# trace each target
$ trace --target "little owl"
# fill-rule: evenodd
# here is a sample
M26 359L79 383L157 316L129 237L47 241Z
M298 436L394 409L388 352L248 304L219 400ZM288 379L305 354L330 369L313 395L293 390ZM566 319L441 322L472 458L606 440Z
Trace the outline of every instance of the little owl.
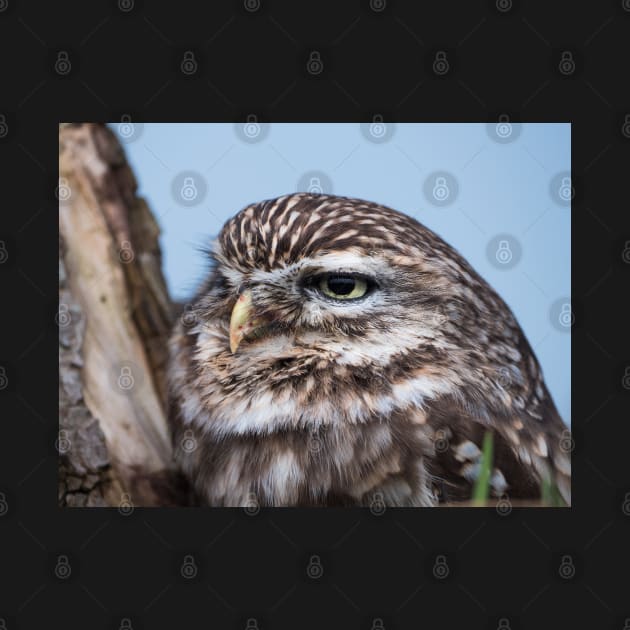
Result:
M531 347L507 305L452 247L412 218L376 203L329 195L299 193L247 206L224 225L209 254L213 269L178 323L170 341L170 412L176 459L202 504L213 506L369 506L378 501L387 506L429 506L468 500L483 464L481 446L487 431L492 434L494 454L489 486L492 496L514 499L540 499L542 486L556 488L570 504L570 460L566 444L569 433L556 410Z

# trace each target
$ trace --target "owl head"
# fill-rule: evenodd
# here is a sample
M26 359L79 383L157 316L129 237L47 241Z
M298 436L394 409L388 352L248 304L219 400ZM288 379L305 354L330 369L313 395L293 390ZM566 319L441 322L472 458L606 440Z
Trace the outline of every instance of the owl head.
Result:
M447 350L454 325L465 326L476 305L477 313L493 309L493 297L479 290L483 282L456 252L437 236L410 217L374 203L331 195L294 194L248 206L226 223L214 245L211 256L215 263L215 273L204 304L207 317L224 321L229 327L225 345L233 354L284 357L293 353L297 344L320 352L323 360L345 362L368 357L386 360L397 352L425 346L431 358Z

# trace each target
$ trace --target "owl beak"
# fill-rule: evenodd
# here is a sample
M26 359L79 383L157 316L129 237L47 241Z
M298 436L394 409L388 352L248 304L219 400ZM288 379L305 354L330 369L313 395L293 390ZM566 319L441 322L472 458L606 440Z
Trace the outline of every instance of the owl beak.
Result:
M230 322L230 349L233 354L236 352L241 342L246 335L253 330L257 323L255 319L252 318L253 308L251 292L248 290L241 292L232 310Z

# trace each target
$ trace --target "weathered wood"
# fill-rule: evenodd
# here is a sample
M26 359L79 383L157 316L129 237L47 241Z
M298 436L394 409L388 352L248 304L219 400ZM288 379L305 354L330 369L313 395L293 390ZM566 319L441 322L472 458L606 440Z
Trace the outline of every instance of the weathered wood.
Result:
M135 507L179 503L166 415L165 367L167 358L167 338L172 323L173 309L161 270L161 255L158 242L159 228L146 203L136 196L136 183L118 140L106 126L99 124L61 124L59 136L60 187L59 191L60 247L60 429L65 430L71 446L62 456L60 472L60 502L65 505L101 504L116 505L130 501ZM71 324L61 322L64 312Z

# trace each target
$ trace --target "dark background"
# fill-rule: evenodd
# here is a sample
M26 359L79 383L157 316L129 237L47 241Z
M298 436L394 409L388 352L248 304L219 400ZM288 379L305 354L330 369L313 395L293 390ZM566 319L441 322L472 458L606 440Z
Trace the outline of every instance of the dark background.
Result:
M66 1L42 3L0 0L0 243L2 336L0 361L0 628L299 628L598 628L629 628L630 494L628 439L630 389L622 385L630 360L627 295L630 266L622 257L629 241L628 174L630 158L630 51L630 1L568 2L483 1L414 3L390 0L297 2L270 0L235 2ZM57 308L57 122L117 121L124 112L139 121L233 121L255 112L261 121L366 121L376 112L393 121L490 121L505 113L514 121L571 121L573 125L573 310L573 508L563 510L514 508L507 516L488 509L388 510L380 516L365 510L278 510L249 515L242 510L135 510L127 517L115 510L57 509L57 330L54 319ZM192 76L180 72L184 52L192 50L198 67ZM193 579L182 577L183 556L192 554L198 571ZM449 68L444 75L433 71L436 52L445 50ZM55 576L60 554L67 556L71 574L66 580ZM307 65L313 51L320 53L321 73L309 74ZM54 70L62 50L71 64L67 75ZM449 568L445 580L433 575L437 557ZM319 556L318 578L308 577L312 556ZM574 64L566 75L559 69L568 51Z

